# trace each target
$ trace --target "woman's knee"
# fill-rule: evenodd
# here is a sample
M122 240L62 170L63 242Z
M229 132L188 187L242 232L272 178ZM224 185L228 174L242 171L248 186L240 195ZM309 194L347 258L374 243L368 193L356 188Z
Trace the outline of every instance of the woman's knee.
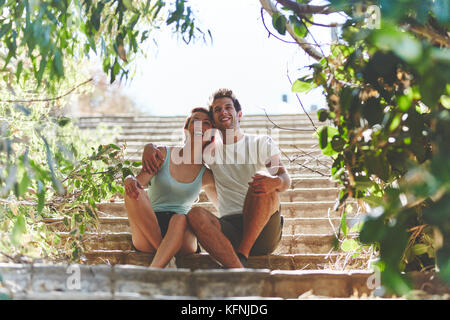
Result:
M150 253L154 253L156 250L152 247L148 241L140 237L134 236L132 236L132 243L135 249L141 252Z
M183 229L186 228L187 222L187 220L186 215L182 214L174 214L171 218L169 224L177 227L182 227Z

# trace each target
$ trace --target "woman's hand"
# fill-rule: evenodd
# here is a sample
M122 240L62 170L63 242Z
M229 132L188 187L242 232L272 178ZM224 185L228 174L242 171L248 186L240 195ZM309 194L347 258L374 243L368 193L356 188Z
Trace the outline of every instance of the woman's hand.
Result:
M132 176L129 176L125 179L124 184L124 185L126 193L127 196L136 200L138 199L139 195L139 189L144 189L143 187L136 178Z

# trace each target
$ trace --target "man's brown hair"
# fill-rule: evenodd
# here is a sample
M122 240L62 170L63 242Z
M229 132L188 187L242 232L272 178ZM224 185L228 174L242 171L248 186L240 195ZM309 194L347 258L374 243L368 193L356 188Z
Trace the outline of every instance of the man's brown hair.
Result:
M224 88L221 88L213 93L210 98L209 101L209 111L212 119L212 105L215 100L218 99L227 97L231 99L233 103L236 112L242 111L241 110L241 106L238 100L232 90Z

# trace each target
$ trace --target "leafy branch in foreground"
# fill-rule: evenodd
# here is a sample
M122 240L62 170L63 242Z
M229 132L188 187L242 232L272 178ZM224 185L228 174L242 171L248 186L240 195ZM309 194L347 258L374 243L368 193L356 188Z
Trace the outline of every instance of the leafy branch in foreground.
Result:
M356 199L369 211L360 229L359 239L345 239L341 244L349 251L357 250L361 245L374 244L379 248L379 266L383 285L392 292L403 295L412 287L402 271L435 269L443 280L450 283L449 211L450 185L449 150L450 130L450 62L448 29L450 25L450 18L443 1L330 1L330 6L310 8L309 1L262 0L263 8L272 16L274 28L282 35L288 32L305 52L317 61L309 66L310 73L302 76L292 84L292 92L305 93L317 87L323 89L328 108L318 111L319 121L331 121L333 125L323 125L317 129L318 142L323 154L331 157L333 162L331 174L343 187L337 200L336 210L350 199ZM345 13L347 17L338 40L328 48L331 53L325 57L324 51L307 44L307 35L315 42L309 28L314 21L313 11L318 14ZM381 9L380 29L369 28L363 10L372 4ZM340 227L347 228L343 220Z
M93 54L101 57L104 71L112 83L119 75L121 79L129 76L128 62L141 50L141 46L150 36L152 31L163 23L174 26L174 32L181 34L184 41L188 43L200 34L204 37L205 33L196 25L192 9L185 4L186 0L177 0L166 2L160 0L150 1L101 0L91 1L69 0L61 1L0 0L0 61L3 62L2 69L8 71L4 76L4 82L9 78L18 82L32 77L36 80L38 89L43 85L51 91L55 91L55 86L63 79L67 72L63 62L68 57L80 60L84 57L88 58Z

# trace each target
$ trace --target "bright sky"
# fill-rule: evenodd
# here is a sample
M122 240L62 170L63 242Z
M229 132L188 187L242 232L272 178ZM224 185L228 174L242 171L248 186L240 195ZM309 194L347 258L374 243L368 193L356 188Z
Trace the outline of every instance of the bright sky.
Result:
M214 43L198 41L188 45L166 30L160 33L156 38L158 46L150 46L151 50L146 58L139 58L136 62L139 67L136 74L130 83L126 85L125 91L133 100L138 108L153 115L186 115L194 106L206 106L208 98L215 89L226 87L232 89L240 100L244 114L262 114L264 107L270 114L293 113L303 112L295 95L291 91L291 85L287 77L287 69L293 82L299 77L298 68L316 62L309 57L295 44L284 43L272 37L268 38L268 33L264 27L260 13L260 4L258 0L192 0L188 2L193 8L203 30L210 29ZM315 89L306 95L299 95L306 109L313 104L323 106L325 101L319 90ZM326 28L313 28L313 34L318 42L327 44L330 40L330 30ZM265 18L266 25L273 31L270 17L266 12ZM282 103L282 94L288 95L288 103ZM289 35L286 40L292 41Z

